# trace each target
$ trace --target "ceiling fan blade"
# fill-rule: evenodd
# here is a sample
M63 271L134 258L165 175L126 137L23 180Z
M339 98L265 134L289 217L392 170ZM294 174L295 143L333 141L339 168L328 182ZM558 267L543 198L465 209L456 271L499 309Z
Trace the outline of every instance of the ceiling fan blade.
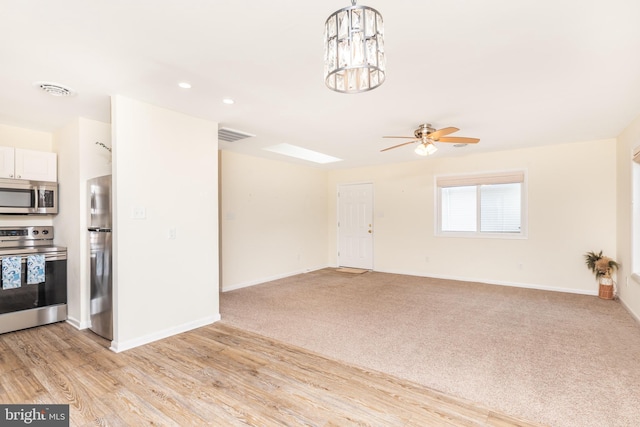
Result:
M410 141L400 144L383 149L380 151L382 152L396 148L413 143L420 140L415 139L411 141Z
M460 143L469 144L477 143L481 140L477 138L459 137L443 137L438 139L438 142L456 143Z
M412 139L416 139L415 136L383 136L383 138L397 138Z
M454 127L448 127L446 128L440 129L428 134L429 138L436 140L440 138L439 137L443 136L459 131L459 129Z

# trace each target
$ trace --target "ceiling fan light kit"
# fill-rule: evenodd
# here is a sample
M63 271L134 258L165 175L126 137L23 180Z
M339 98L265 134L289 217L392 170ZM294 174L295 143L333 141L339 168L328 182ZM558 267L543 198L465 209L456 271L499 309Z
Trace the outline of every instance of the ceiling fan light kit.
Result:
M437 147L430 141L425 142L427 143L422 143L418 145L414 151L418 154L422 156L427 156L433 154L437 151Z
M358 93L371 90L381 85L385 81L386 61L383 37L384 32L382 15L371 7L356 5L356 0L351 0L352 6L346 7L331 14L325 23L324 34L324 76L325 84L332 90L343 93Z
M386 136L383 138L395 138L410 139L410 141L406 142L383 149L382 152L386 151L416 142L421 142L415 149L416 153L423 156L427 156L436 152L437 148L434 143L439 142L453 143L457 147L480 142L479 138L457 137L452 137L446 136L459 130L458 128L452 127L444 128L437 130L429 124L421 124L414 132L414 137L406 136Z

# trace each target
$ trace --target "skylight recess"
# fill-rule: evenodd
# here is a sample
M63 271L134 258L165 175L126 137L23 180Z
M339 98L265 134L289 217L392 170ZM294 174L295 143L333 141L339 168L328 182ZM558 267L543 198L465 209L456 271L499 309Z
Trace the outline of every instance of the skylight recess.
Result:
M282 143L276 145L264 148L264 150L288 156L321 164L332 163L344 160L328 155L286 143Z

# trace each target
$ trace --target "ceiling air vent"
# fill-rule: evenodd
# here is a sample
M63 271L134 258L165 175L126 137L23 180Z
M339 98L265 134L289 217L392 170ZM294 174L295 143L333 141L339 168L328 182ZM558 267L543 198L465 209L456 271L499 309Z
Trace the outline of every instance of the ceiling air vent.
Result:
M220 141L233 142L243 139L256 136L255 135L243 132L228 128L219 128L218 133L218 138Z
M40 81L33 83L33 86L40 89L49 94L53 96L64 97L72 96L76 94L74 90L70 88L57 83Z

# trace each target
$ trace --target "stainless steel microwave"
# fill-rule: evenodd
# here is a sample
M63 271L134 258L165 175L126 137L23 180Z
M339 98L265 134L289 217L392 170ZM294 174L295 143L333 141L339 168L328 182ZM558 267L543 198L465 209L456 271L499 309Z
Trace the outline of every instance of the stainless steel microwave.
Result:
M58 213L58 184L55 182L33 181L12 179L0 179L0 214L24 214L22 215L37 214L46 215Z

